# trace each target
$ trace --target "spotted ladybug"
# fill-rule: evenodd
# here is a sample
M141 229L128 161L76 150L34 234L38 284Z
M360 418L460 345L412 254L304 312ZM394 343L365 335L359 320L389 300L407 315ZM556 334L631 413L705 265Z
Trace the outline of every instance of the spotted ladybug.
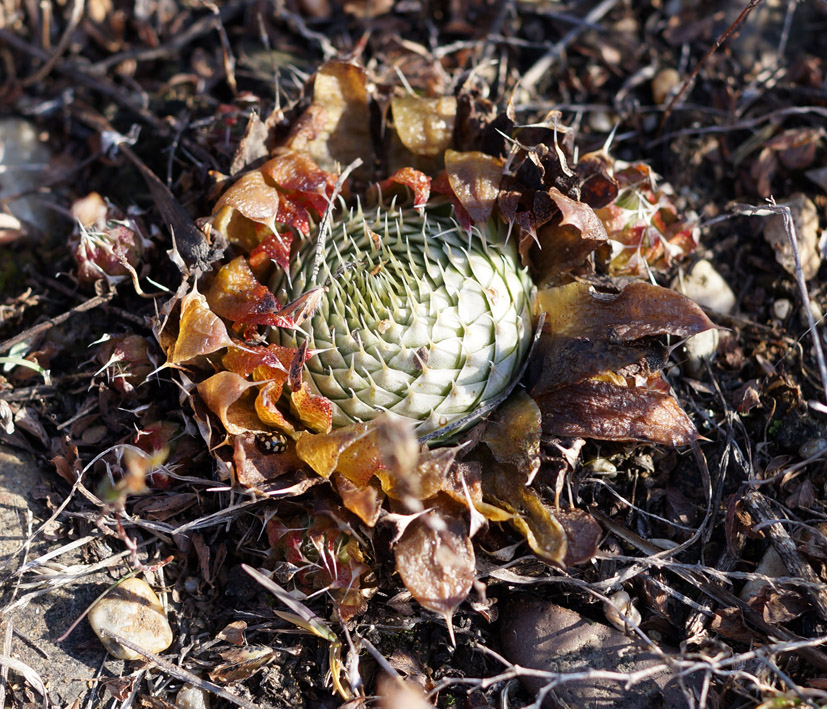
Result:
M283 434L275 432L271 432L256 435L256 442L260 450L266 454L272 454L281 453L285 451L287 447L287 438Z

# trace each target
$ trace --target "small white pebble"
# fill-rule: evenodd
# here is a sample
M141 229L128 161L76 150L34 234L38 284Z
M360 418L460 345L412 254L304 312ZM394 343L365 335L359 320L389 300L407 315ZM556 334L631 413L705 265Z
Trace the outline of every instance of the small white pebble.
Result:
M145 660L143 655L121 645L105 633L111 632L131 641L146 651L157 654L171 646L173 634L160 601L157 596L147 583L137 578L128 578L93 606L88 616L89 623L94 631L110 654L120 659L131 660Z
M773 302L773 313L776 318L783 321L788 317L791 311L792 307L791 301L785 298L779 298Z
M190 685L185 685L177 694L175 700L175 705L176 709L209 709L210 705L210 697L209 693L197 687Z

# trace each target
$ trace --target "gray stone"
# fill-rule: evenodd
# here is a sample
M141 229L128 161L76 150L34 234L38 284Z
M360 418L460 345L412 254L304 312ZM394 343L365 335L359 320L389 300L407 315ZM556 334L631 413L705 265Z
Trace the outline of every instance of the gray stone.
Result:
M168 648L172 642L173 635L162 606L157 596L147 583L140 579L134 577L125 580L94 606L88 616L89 624L104 646L115 657L128 660L141 660L145 659L142 655L122 645L106 635L107 632L114 633L134 643L149 652L157 654Z
M176 709L209 709L210 705L210 697L209 693L197 687L190 685L186 685L176 694L175 703Z
M37 128L31 122L19 118L9 117L0 120L0 179L0 201L12 196L36 190L42 180L42 174L51 159L51 151L40 139ZM14 232L18 225L21 232L25 232L27 224L33 225L41 231L47 231L52 221L52 211L45 207L42 201L30 195L25 195L8 202L8 207L14 218L23 222L17 225L7 219L0 221L0 243L2 243L4 229L9 229L9 233Z
M501 640L505 658L524 667L566 674L584 672L592 669L626 673L647 669L660 661L655 654L644 647L642 643L625 635L612 627L586 619L576 612L525 594L518 594L506 602L501 613ZM665 671L627 689L622 681L582 679L561 684L543 702L544 709L551 709L561 704L599 709L653 709L659 707L679 709L690 705L678 680ZM521 680L527 690L535 694L548 682L542 678L524 676ZM673 649L663 648L667 654L674 653Z

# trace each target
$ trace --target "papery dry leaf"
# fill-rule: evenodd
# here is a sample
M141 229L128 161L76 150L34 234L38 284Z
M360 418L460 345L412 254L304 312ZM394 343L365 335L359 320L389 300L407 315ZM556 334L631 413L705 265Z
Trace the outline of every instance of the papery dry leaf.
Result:
M250 645L240 648L233 648L219 654L224 661L208 673L211 680L223 683L237 682L248 678L271 661L275 656L275 652L271 647L263 645Z
M189 362L197 357L210 354L233 344L224 324L220 319L209 307L206 298L194 287L181 301L181 312L178 335L167 360L172 364L181 364Z
M223 193L213 208L214 219L213 224L216 229L227 236L231 243L238 243L249 250L259 243L255 234L255 229L243 224L242 218L267 227L273 233L277 232L276 221L280 196L277 189L266 182L264 175L258 169L243 175Z
M689 445L698 439L699 435L691 421L675 399L667 393L643 387L621 386L612 382L589 380L534 396L543 415L543 432L555 436L594 438L604 440L647 442L677 447Z
M544 505L531 488L525 486L525 480L509 465L493 464L484 468L482 482L483 495L489 501L512 515L509 521L526 539L532 551L541 558L552 563L562 565L566 557L568 545L568 540L564 529L552 511Z
M253 434L246 434L233 437L233 461L236 478L239 484L248 488L256 488L278 477L302 467L302 462L295 453L295 448L289 445L283 453L264 453L256 440L257 436Z
M582 155L575 166L575 171L580 180L579 195L580 200L594 209L599 209L610 204L618 196L618 183L611 174L614 166L614 160L603 150Z
M474 223L480 224L486 222L490 217L497 199L503 172L503 160L478 152L459 152L449 149L444 152L446 173L453 192Z
M378 485L369 483L361 487L355 484L342 474L334 472L332 477L344 505L349 510L355 514L369 527L374 527L379 518L385 497Z
M540 444L542 415L537 405L523 390L518 390L498 409L496 414L490 419L481 439L488 447L497 462L514 465L524 481L530 481L536 474L540 466Z
M414 460L414 466L408 474L399 469L382 470L377 473L386 494L393 499L402 500L408 497L412 497L417 500L423 500L433 497L440 492L445 491L449 484L449 471L455 460L458 450L450 447L444 447L420 452L418 461Z
M347 166L357 159L361 159L365 165L356 172L367 173L372 162L373 149L370 131L371 120L366 75L363 67L344 61L334 60L326 63L319 69L314 80L313 103L310 107L315 113L314 137L306 142L306 150L323 170L334 172L341 166ZM299 144L294 135L291 147Z
M612 341L628 341L655 335L670 334L682 337L687 337L715 327L698 305L685 296L670 289L642 282L631 282L618 294L598 293L586 283L576 282L564 286L540 290L537 295L536 308L547 315L544 328L554 335L568 335L579 338Z
M475 576L475 559L474 550L464 522L453 517L431 511L410 523L394 549L397 570L405 586L422 606L444 616L449 624L454 611L470 592Z
M313 394L307 382L302 381L303 366L306 360L307 345L306 341L298 350L288 369L288 381L291 391L290 400L292 409L304 425L313 431L325 434L331 431L333 416L332 403L325 397Z
M256 414L251 389L259 386L258 382L249 382L235 373L223 371L217 373L198 385L197 390L202 399L211 411L218 416L228 434L233 435L251 432L266 432L266 428Z
M416 96L401 96L392 98L391 107L395 128L403 145L415 155L430 157L440 156L451 145L457 108L456 98L450 96L435 98L427 98Z
M296 451L300 458L304 461L317 473L323 477L328 478L337 468L340 457L344 451L366 435L368 431L368 424L360 423L337 429L326 434L314 434L307 432L300 432L297 439Z
M243 135L235 152L229 169L230 175L235 175L248 168L252 164L268 156L267 144L268 130L266 123L262 122L257 112L253 112L249 118Z
M286 418L278 406L286 378L286 377L264 383L260 389L255 401L255 411L260 420L266 425L288 433L295 432L295 427Z

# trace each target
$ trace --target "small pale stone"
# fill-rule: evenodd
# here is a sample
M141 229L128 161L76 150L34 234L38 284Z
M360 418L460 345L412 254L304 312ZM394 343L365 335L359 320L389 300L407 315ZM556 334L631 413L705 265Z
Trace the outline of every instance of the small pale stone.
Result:
M144 659L142 655L122 646L111 638L104 635L105 630L111 632L130 640L148 652L159 653L169 647L173 639L172 631L166 618L164 610L157 596L145 581L135 578L129 578L94 605L88 616L90 625L106 649L114 656L120 659L133 660Z
M190 685L185 685L177 694L175 700L175 705L176 709L209 709L210 705L210 697L209 693L197 687Z
M773 304L773 313L776 318L780 320L786 320L792 309L792 303L790 300L783 298L776 299Z
M704 259L697 262L689 273L674 282L672 287L690 298L700 305L712 311L724 314L729 314L734 310L736 303L735 295L725 279L714 267L710 261Z
M736 296L723 277L708 260L700 260L683 279L676 279L671 286L700 305L712 311L728 315L734 310L736 303ZM704 363L712 358L717 350L720 339L719 330L708 330L687 339L683 348L685 359L683 365L690 376L697 377L703 373Z
M718 329L711 329L698 334L687 339L683 347L683 351L685 358L683 365L689 375L696 378L702 375L704 368L704 363L711 360L717 351L720 340L720 335Z
M680 82L680 74L673 68L666 68L657 73L653 79L651 84L653 99L655 104L660 105L664 104L670 93Z

